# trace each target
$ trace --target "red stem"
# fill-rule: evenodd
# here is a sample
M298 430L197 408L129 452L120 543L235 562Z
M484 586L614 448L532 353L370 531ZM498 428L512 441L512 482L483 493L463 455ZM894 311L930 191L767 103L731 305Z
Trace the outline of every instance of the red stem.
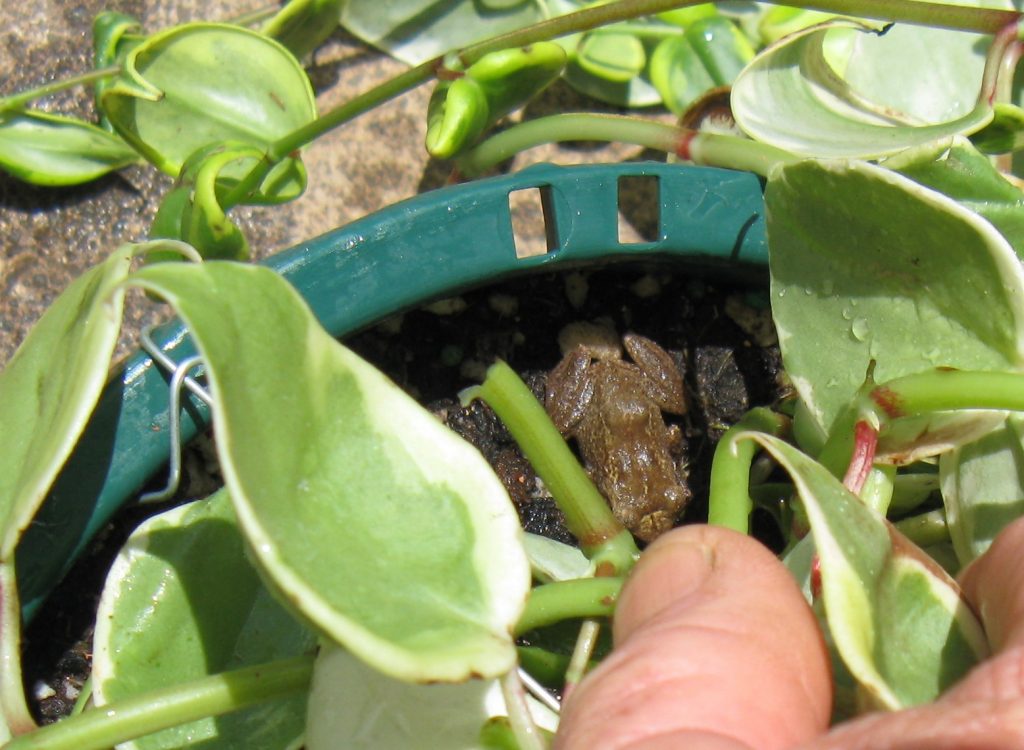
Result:
M878 432L867 421L861 420L855 424L854 449L843 482L844 486L854 494L859 495L872 467L878 441Z

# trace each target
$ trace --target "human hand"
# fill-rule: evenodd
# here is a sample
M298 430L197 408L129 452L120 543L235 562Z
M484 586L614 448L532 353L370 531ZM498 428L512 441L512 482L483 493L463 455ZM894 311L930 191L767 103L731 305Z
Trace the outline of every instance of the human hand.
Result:
M718 527L688 526L664 535L647 549L621 593L614 624L615 651L566 699L555 750L960 750L1010 750L1024 747L1024 518L1005 529L988 552L960 576L964 593L984 624L995 654L934 703L899 712L868 714L828 731L832 699L831 674L825 646L813 615L789 573L768 550L754 540Z

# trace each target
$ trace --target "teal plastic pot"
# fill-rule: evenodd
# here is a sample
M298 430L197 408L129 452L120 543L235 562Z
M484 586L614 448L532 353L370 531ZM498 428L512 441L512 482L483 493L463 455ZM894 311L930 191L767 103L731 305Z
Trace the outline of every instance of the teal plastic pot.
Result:
M325 328L338 337L351 333L394 313L519 274L625 261L671 261L706 275L764 282L767 262L762 184L753 174L708 168L650 163L568 167L540 165L515 174L442 189L407 200L269 258L265 263L282 274L302 293ZM25 616L29 619L91 539L168 461L169 374L141 351L128 359L122 371L109 383L90 422L41 511L18 548L16 563ZM659 223L656 241L622 244L618 238L619 185L637 177L657 182ZM548 252L518 258L508 197L519 190L538 191L543 200ZM172 322L155 331L154 339L175 362L196 353L181 323ZM210 414L200 401L189 401L183 406L182 439L186 441L206 426Z

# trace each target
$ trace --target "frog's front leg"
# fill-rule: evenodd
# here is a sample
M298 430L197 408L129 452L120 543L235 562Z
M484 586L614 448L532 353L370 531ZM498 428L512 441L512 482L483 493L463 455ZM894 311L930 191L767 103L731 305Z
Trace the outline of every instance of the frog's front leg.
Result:
M595 386L591 371L591 352L585 347L581 345L571 349L547 376L545 394L545 408L557 428L562 435L570 434L580 422L593 398Z
M679 415L685 414L687 410L685 392L681 375L670 354L652 340L636 334L626 334L623 338L623 345L633 361L644 374L643 385L645 392L657 405L663 411Z

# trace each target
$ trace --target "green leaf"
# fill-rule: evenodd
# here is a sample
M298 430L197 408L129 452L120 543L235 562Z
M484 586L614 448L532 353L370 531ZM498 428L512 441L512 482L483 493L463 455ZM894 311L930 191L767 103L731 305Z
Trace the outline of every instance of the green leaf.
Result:
M929 47L932 39L915 26L909 38L890 32L869 44L857 38L844 54L826 46L828 34L875 31L859 23L837 20L797 32L762 51L735 81L732 91L732 107L738 125L752 138L803 156L876 158L944 137L975 132L992 120L992 107L985 98L965 106L965 81L978 69L977 77L971 78L971 96L978 99L980 86L979 54L971 35L956 33L940 46ZM918 82L922 77L931 80L929 65L943 72L949 66L963 66L963 75L951 77L951 86L921 86ZM878 54L881 49L892 52L888 55ZM865 98L868 91L875 99Z
M74 118L31 111L0 112L0 167L23 181L42 186L64 186L82 184L139 161L139 155L120 138L94 125Z
M276 15L261 28L262 33L278 41L300 60L312 52L331 36L338 27L343 4L343 0L289 0Z
M984 152L996 154L1017 151L1024 147L1024 109L1016 105L997 101L994 105L994 115L992 121L982 129L972 134L971 139L974 144Z
M347 0L342 6L341 23L349 32L410 65L418 64L481 40L542 21L549 16L545 3L534 0L503 4L499 7L470 0L455 0L449 3L438 3L433 0Z
M161 245L124 245L102 263L83 274L60 295L33 328L0 375L0 520L0 561L11 561L16 545L82 431L106 381L108 369L120 329L124 294L123 280L128 276L131 258Z
M676 114L682 114L695 101L709 89L718 86L730 85L742 69L754 56L754 51L747 39L731 21L721 16L713 16L700 19L687 29L685 35L666 39L659 43L651 56L648 72L652 83L662 97L666 106Z
M825 468L783 441L763 433L749 433L791 474L808 516L820 562L822 591L830 632L843 661L875 704L894 710L929 702L967 673L972 666L989 654L983 629L961 597L955 582L935 563L843 487Z
M508 713L497 680L471 680L462 684L413 685L396 680L369 668L342 649L327 647L318 655L309 702L306 742L306 750L335 750L356 738L363 747L411 750L478 749L481 728L489 718ZM552 731L557 728L558 716L532 698L528 698L531 714L539 725Z
M888 170L871 164L804 161L773 172L766 189L772 305L785 367L815 422L827 432L853 398L874 359L876 383L941 366L975 370L1017 370L1024 359L1024 274L1013 250L990 224L951 199Z
M985 218L1002 234L1020 258L1024 259L1024 192L996 169L989 158L982 154L965 138L958 136L953 138L914 148L885 160L883 166L896 171L925 186L949 196L966 208Z
M502 486L482 457L369 365L333 340L318 324L298 293L268 268L213 261L198 265L162 264L142 268L131 281L167 299L185 321L205 361L213 398L219 455L238 518L261 570L289 603L322 632L386 674L409 681L459 681L471 675L494 676L510 669L516 657L510 633L522 610L530 582L517 517Z
M755 56L755 51L748 40L730 19L720 16L699 20L686 29L685 36L690 42L715 85L720 86L732 84L736 77Z
M177 177L186 159L204 147L224 142L240 142L262 149L288 133L316 119L315 101L308 77L293 56L278 43L258 33L234 26L198 23L179 26L146 39L127 55L124 72L102 96L102 106L116 131L158 168ZM232 176L240 179L245 169L239 164Z
M643 45L637 37L630 34L609 31L587 34L577 49L574 60L583 70L599 78L618 84L624 84L644 70L647 62L647 56Z
M712 88L715 84L689 40L684 36L667 39L658 44L651 56L649 70L651 82L661 96L666 107L675 114L681 114L708 89Z
M960 565L966 565L988 549L996 535L1009 523L1024 514L1024 417L1012 415L1003 427L940 458L940 480L950 534Z
M471 66L456 80L439 82L432 95L428 109L427 149L436 158L449 158L473 144L485 130L509 113L521 106L559 77L565 65L566 55L560 45L541 41L526 48L502 50L485 56Z
M246 557L244 545L227 493L222 490L207 500L190 503L149 519L133 533L111 568L99 606L94 644L93 681L95 703L100 707L156 689L225 671L313 652L317 639L272 598ZM179 748L200 743L204 749L251 747L285 747L303 734L306 694L264 703L240 712L179 726L140 738L119 747L141 750Z

